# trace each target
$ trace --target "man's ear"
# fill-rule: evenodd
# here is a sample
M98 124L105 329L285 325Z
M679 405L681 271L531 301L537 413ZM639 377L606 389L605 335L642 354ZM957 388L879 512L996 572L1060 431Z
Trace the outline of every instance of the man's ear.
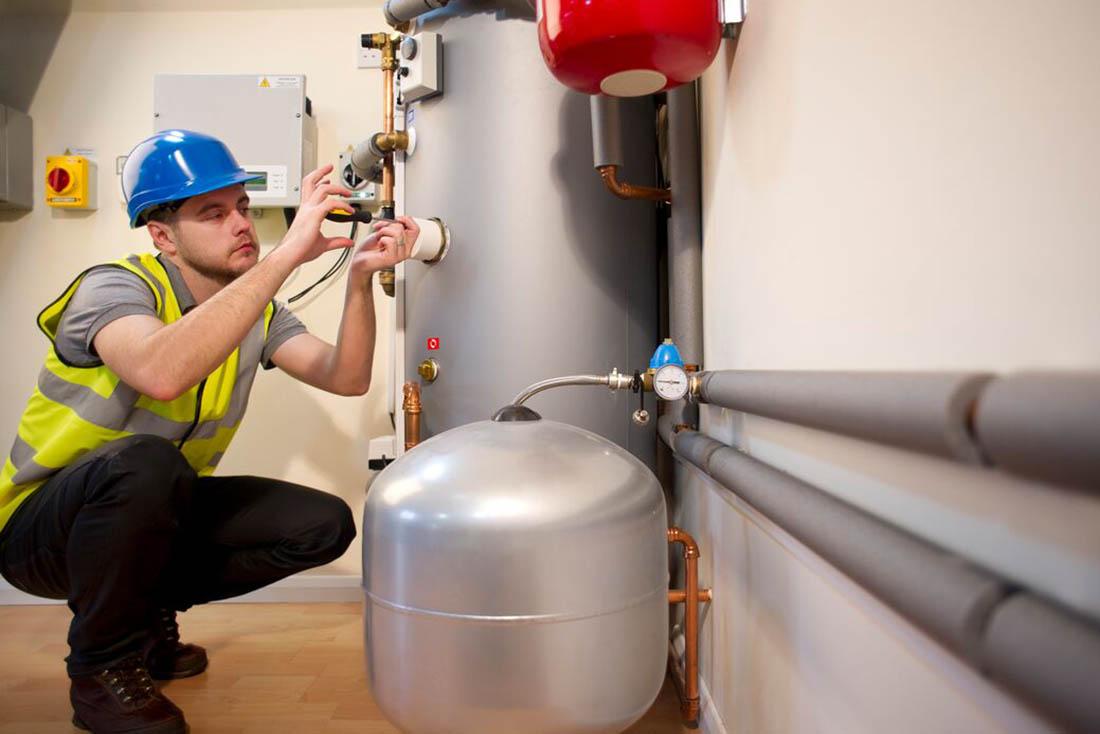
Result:
M146 225L153 242L157 249L169 255L173 255L177 253L176 243L174 241L175 236L170 226L160 222L149 221Z

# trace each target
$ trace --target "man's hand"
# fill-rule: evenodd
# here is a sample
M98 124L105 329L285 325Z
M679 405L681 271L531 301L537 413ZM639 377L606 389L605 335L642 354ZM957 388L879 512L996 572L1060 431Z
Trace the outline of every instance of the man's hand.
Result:
M301 201L297 214L280 246L291 252L296 265L311 261L327 251L344 247L351 247L355 244L346 237L326 237L321 234L320 227L327 214L341 208L347 209L348 205L336 196L350 196L352 192L344 188L334 185L326 177L333 169L333 164L328 164L314 170L303 179Z
M356 249L350 266L352 276L366 279L374 272L393 267L398 263L407 259L421 230L413 219L403 216L394 221L379 221L372 224L373 231Z

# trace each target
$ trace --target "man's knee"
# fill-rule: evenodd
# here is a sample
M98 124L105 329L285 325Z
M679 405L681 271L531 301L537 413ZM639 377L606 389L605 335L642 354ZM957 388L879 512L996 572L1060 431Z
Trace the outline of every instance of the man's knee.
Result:
M340 497L319 492L313 498L314 505L310 511L311 521L291 542L294 552L303 560L315 566L328 563L340 557L347 549L356 534L355 523L349 506Z
M161 508L177 511L189 502L196 474L177 447L171 442L158 436L139 434L117 440L108 446L103 458L109 481L99 481L95 489L96 499L118 503L120 507L131 507L143 512Z

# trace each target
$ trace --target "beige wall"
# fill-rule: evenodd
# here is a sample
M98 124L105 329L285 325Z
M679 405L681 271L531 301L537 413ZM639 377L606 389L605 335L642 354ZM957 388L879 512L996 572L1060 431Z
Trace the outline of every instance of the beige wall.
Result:
M1097 245L1097 205L1100 200L1100 47L1095 42L1100 5L1086 0L1051 3L764 0L749 3L748 20L736 45L727 41L701 84L703 133L705 365L709 368L796 369L1016 369L1100 367L1100 249ZM701 537L708 578L719 590L704 631L704 673L719 710L730 732L1030 730L1040 725L931 642L708 481L685 469L679 519ZM704 430L863 507L1100 619L1100 501L1092 497L728 411L704 409Z
M4 312L0 324L5 373L0 392L0 446L10 447L23 405L33 386L47 344L35 326L35 314L86 266L152 247L144 231L128 232L114 160L152 132L152 74L159 72L304 73L319 131L318 162L334 162L342 146L359 141L380 126L380 72L355 68L359 33L384 27L376 2L373 7L297 10L244 9L227 12L126 12L93 10L74 12L65 27L30 110L34 123L35 160L63 152L66 147L95 148L99 160L99 211L88 213L54 211L39 203L27 216L0 218L0 290ZM376 354L373 386L365 398L341 398L303 386L275 369L258 376L244 424L219 473L256 473L311 485L338 494L348 501L359 520L368 476L367 439L387 432L385 360L388 352L390 301L378 292L380 348ZM343 298L343 278L331 288L294 306L299 316L320 337L334 340ZM264 251L277 243L285 231L281 210L270 210L257 223ZM283 290L284 298L322 274L336 255L330 254L301 269ZM358 542L326 572L358 575L360 566ZM35 172L36 201L44 200L43 173ZM346 231L346 225L331 225L333 234Z

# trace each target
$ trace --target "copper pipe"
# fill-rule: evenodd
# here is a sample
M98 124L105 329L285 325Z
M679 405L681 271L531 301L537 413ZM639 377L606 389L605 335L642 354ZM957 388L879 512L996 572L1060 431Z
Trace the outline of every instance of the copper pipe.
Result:
M683 603L687 600L687 592L683 590L670 590L668 593L668 600L670 604ZM699 600L709 602L713 600L713 595L711 589L699 589Z
M619 182L617 178L618 165L604 165L597 168L599 173L608 189L617 197L629 200L644 200L671 203L671 190L640 186Z
M420 415L422 411L422 406L420 398L420 383L415 381L407 381L403 387L404 398L402 407L404 414L405 451L407 451L416 446L420 441Z
M394 93L393 84L395 71L391 68L383 68L384 124L383 133L388 136L394 132ZM393 206L394 198L394 162L392 152L386 154L383 160L382 201L383 206Z
M700 554L698 546L695 541L688 533L677 527L668 527L668 543L680 543L684 546L685 569L685 590L673 590L669 592L669 603L685 602L685 652L686 662L683 674L683 688L681 698L681 716L687 722L697 722L699 714L699 674L698 670L699 602L711 600L712 595L709 589L700 590L698 583L698 559Z

